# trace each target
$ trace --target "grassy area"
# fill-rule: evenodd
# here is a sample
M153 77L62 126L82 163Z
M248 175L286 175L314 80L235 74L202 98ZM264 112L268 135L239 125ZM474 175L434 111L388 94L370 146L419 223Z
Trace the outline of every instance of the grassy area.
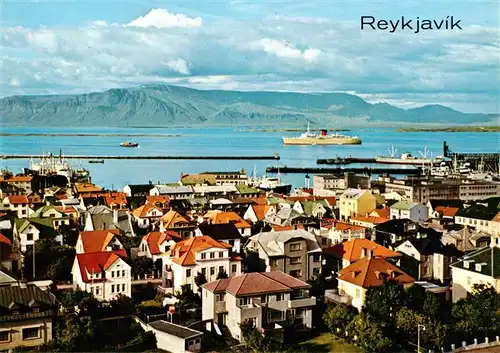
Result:
M322 353L332 352L353 353L362 353L363 350L352 345L341 339L340 339L329 333L323 333L310 340L300 343L300 347L305 349L307 352Z
M400 132L500 132L500 126L455 126L453 127L431 128L401 128L396 131Z

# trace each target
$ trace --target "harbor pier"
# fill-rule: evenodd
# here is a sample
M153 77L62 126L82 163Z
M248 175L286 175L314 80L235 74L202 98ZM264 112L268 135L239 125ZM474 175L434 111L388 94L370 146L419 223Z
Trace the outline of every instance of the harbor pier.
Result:
M84 155L64 155L60 156L54 155L51 157L68 159L95 160L280 160L279 154L275 153L274 155L262 156L190 156L129 156L118 155L110 156ZM30 159L32 158L37 159L50 157L50 155L12 155L2 155L2 159Z

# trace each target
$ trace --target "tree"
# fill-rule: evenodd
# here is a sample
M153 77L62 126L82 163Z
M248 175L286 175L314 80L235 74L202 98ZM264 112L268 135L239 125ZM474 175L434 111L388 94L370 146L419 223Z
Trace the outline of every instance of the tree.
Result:
M453 306L451 314L452 328L454 328L454 335L456 339L460 341L479 337L494 336L500 332L500 294L493 287L482 284L480 285L474 285L472 293L469 293L466 298L461 299Z
M59 232L63 237L63 243L66 245L73 247L75 246L79 236L79 232L78 228L73 225L75 224L72 224L68 225L61 225L58 230Z
M425 348L438 350L444 345L444 341L447 335L446 326L439 321L439 317L429 317L408 308L401 308L396 315L396 326L401 336L398 336L398 341L404 345L410 342L414 344L418 338L418 325L424 325L426 329L421 332L421 343Z
M356 315L355 309L352 308L352 307L341 304L327 306L327 311L323 315L323 319L326 325L331 332L336 335L344 334L345 327L353 320Z
M246 345L252 352L259 353L266 353L277 352L282 351L282 344L280 344L278 340L274 330L268 330L264 334L257 329L250 320L246 320L239 325L241 329L243 338Z
M153 268L153 263L152 259L144 256L141 256L136 258L131 261L132 273L135 276L139 276L143 277L146 274L151 273L151 272Z
M388 338L384 336L384 331L380 323L370 319L368 317L365 313L361 313L355 317L347 327L347 331L349 332L349 337L355 336L354 340L356 344L364 349L368 352L387 352L391 351L392 341Z
M205 274L201 272L198 272L194 279L194 281L198 288L198 291L202 292L201 291L201 286L206 283L207 283L207 280Z
M224 268L222 268L218 273L216 278L217 280L222 279L228 278L228 275Z
M264 260L260 258L258 253L254 251L247 251L247 252L244 258L243 264L245 273L258 272L262 272L266 271L266 265Z
M46 238L36 241L35 249L35 275L36 279L50 279L54 281L67 281L72 279L71 270L75 255L75 249L67 246L62 246L52 238ZM31 248L26 253L24 257L23 272L23 276L28 279L33 279L33 249Z
M383 286L374 287L370 288L367 292L363 311L369 314L370 319L376 319L385 326L388 326L394 319L396 314L400 308L407 306L406 294L402 286L399 285L395 282L390 280L384 282Z

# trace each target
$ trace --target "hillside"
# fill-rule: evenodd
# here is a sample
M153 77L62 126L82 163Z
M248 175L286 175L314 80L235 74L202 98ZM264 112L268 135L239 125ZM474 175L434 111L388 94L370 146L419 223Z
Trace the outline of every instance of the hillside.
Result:
M245 125L300 125L307 121L327 126L335 125L340 127L354 125L411 123L444 124L490 123L493 117L486 114L465 114L440 105L430 105L418 108L405 110L386 103L371 104L354 95L339 93L250 92L211 90L199 90L176 86L162 85L147 85L135 88L113 89L103 92L75 95L33 96L17 96L7 97L0 100L0 117L4 126L159 126L224 125L232 124Z

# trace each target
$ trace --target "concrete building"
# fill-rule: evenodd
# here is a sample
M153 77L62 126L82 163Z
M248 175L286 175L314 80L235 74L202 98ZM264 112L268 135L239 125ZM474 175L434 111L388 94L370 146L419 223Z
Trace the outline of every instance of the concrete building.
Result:
M163 320L159 320L150 323L145 329L148 331L151 330L154 334L156 338L156 344L157 348L163 351L174 353L195 353L201 351L203 333L199 331L175 324Z
M414 202L404 201L400 201L390 206L390 219L409 219L415 222L419 222L424 221L428 219L428 207L420 203Z
M265 261L266 265L266 271L274 271L278 270L298 279L305 281L315 278L321 273L322 251L314 235L304 230L298 230L276 231L257 234L249 238L249 241L245 249L255 251L259 253L259 257Z
M248 320L258 329L274 328L276 324L289 319L312 328L312 309L316 304L316 298L309 295L309 285L280 271L271 271L273 272L250 273L235 277L210 282L202 286L202 297L203 301L202 320L212 320L219 325L226 325L234 338L242 341L242 336L240 325Z
M356 189L348 189L341 195L337 203L337 205L340 211L340 219L344 220L348 220L352 216L367 214L371 212L376 209L376 199L374 195L368 190Z
M342 192L347 189L352 188L366 189L370 189L370 177L365 175L357 175L351 172L347 172L342 175L329 174L325 175L313 175L313 188L316 190L325 190L338 191Z

